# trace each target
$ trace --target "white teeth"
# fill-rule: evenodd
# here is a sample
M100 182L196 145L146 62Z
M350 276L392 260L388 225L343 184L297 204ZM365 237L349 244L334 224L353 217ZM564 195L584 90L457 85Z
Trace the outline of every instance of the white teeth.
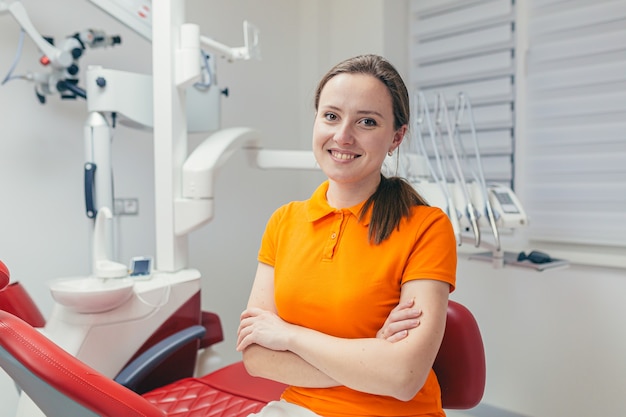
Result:
M344 154L339 152L333 151L331 153L334 158L345 160L353 159L357 156L356 155L352 154Z

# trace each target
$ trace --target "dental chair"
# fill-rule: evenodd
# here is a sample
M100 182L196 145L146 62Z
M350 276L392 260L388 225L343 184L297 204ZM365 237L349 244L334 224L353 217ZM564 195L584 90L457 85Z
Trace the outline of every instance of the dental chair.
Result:
M133 380L149 371L151 363L156 364L172 350L194 338L203 338L205 327L195 326L173 335L137 358L114 380L104 376L66 352L25 321L6 311L0 311L0 366L48 417L98 416L111 417L242 417L259 410L268 402L279 399L285 385L275 382L250 376L240 361L199 378L185 378L140 395L132 390ZM448 318L442 346L433 366L442 388L442 407L449 409L471 409L480 402L484 391L486 374L484 349L478 326L472 314L461 304L449 301ZM0 261L0 292L8 282L8 271Z

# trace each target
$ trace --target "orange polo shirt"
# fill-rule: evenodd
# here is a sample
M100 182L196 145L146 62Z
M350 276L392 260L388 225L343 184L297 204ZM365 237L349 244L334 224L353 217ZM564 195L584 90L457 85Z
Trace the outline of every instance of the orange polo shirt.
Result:
M359 223L358 216L363 203L347 209L333 209L325 200L329 182L324 182L307 201L292 202L281 207L270 217L262 241L258 260L274 267L275 281L275 302L279 316L286 321L341 338L374 338L391 310L398 304L402 283L417 279L431 279L445 281L454 291L456 272L456 243L449 219L439 208L420 206L413 207L411 217L402 221L399 229L380 245L372 245L368 239L369 214ZM324 417L369 416L444 416L441 406L440 387L432 370L423 388L412 400L404 402L391 397L369 394L353 390L344 386L320 389L289 387L283 394L283 400L303 406Z

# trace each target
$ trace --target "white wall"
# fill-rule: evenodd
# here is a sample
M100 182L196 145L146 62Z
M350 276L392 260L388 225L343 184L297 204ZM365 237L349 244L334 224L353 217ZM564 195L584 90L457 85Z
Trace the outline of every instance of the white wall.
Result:
M510 267L500 270L495 270L479 261L463 260L458 265L457 290L451 297L465 304L475 315L482 331L487 357L487 384L484 403L500 408L491 414L487 408L468 415L488 417L507 416L502 410L509 410L511 417L523 415L537 417L564 416L626 416L626 401L623 394L626 386L626 338L623 330L626 313L626 278L623 270L573 266L567 269L539 272Z

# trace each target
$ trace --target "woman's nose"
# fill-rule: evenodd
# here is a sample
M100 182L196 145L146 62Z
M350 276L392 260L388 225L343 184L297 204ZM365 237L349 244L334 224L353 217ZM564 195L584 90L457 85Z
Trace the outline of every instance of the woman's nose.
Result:
M338 126L336 132L335 130L334 139L338 144L350 144L354 142L354 132L352 126L346 123Z

